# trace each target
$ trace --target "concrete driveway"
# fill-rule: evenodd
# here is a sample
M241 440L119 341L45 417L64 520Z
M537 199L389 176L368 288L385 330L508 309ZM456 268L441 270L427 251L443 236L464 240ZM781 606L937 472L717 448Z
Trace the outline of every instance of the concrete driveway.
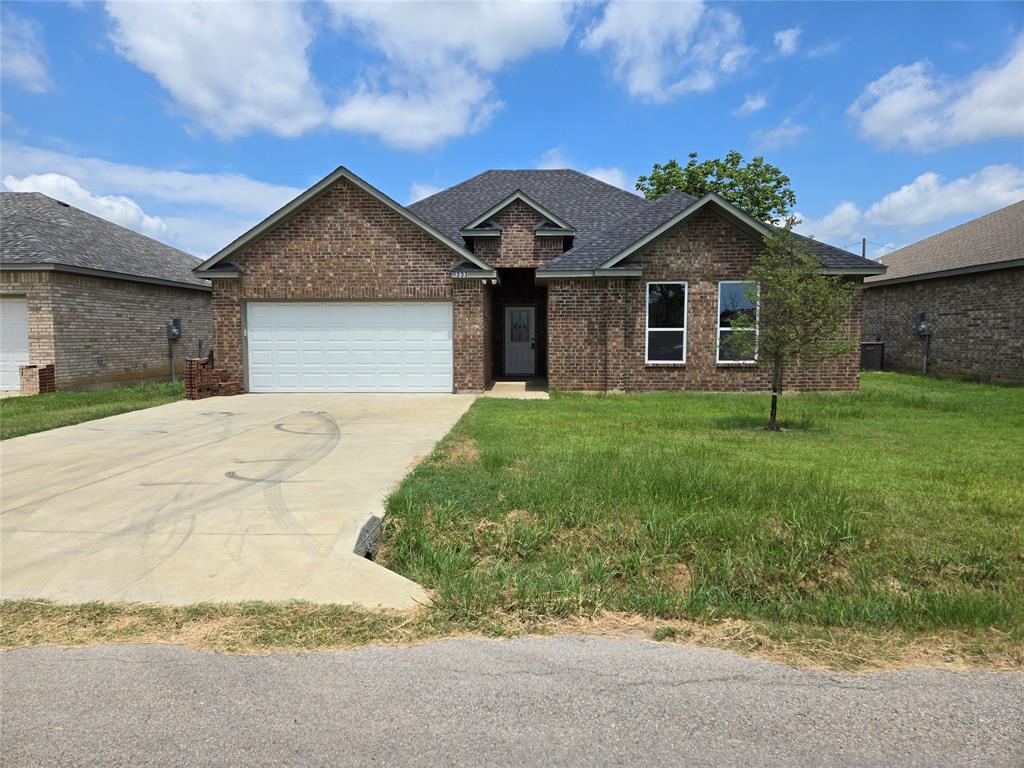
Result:
M473 396L382 394L266 394L180 402L9 440L1 443L0 594L5 598L38 597L64 601L138 601L182 604L206 601L273 600L291 599L408 608L426 599L420 586L353 553L360 530L371 516L381 514L381 501L418 459L424 456L470 406Z

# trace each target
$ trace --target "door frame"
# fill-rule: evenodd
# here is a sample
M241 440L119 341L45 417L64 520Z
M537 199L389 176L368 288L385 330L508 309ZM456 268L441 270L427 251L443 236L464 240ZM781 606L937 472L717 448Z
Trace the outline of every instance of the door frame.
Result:
M537 333L537 327L536 306L531 304L513 304L504 306L503 349L504 353L503 372L505 376L517 376L532 377L536 375L537 365L537 347L536 343ZM511 327L510 318L512 310L529 310L530 326L531 361L529 371L517 372L509 372L510 333Z

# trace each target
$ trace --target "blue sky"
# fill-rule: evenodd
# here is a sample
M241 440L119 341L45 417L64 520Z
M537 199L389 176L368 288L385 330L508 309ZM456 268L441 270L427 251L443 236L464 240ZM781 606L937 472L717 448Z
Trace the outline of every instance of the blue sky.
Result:
M1024 3L649 3L613 1L580 3L2 3L2 178L5 189L43 191L201 256L213 252L337 166L344 164L403 204L489 168L577 167L628 189L651 165L695 151L708 158L735 148L748 157L761 153L791 176L805 232L845 247L867 236L873 256L1024 198Z

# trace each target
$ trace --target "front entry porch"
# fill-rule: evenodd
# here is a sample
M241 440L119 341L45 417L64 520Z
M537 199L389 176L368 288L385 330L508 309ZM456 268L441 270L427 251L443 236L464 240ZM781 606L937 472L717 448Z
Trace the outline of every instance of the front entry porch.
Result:
M492 294L492 377L498 385L503 379L512 379L522 382L543 379L547 373L547 289L535 280L535 269L499 269L499 283ZM546 382L542 391L546 392Z

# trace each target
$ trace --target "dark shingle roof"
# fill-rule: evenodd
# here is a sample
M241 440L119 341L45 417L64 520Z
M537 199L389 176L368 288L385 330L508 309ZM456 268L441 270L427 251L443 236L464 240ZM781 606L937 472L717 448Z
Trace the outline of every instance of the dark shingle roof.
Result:
M408 206L411 211L452 239L461 242L460 229L471 221L519 190L574 228L579 238L594 234L640 211L648 205L645 199L574 170L490 170Z
M39 193L2 192L0 196L0 260L4 264L45 264L115 273L130 279L177 283L198 287L209 288L209 282L195 277L191 271L201 260L179 250Z
M866 279L868 283L916 277L926 278L931 274L986 266L1024 259L1024 200L887 254L878 260L889 268L885 275Z
M694 203L696 199L683 192L676 192L654 201L649 201L574 170L491 170L408 206L411 211L454 240L459 241L461 228L519 190L574 228L576 235L573 248L545 265L541 270L590 270L596 268ZM835 246L798 235L805 247L820 258L824 266L831 269L862 269L879 265Z
M658 226L684 210L695 202L695 198L681 191L677 191L656 200L648 202L634 215L588 237L577 240L573 248L549 262L543 269L558 270L587 270L596 268L650 232Z

